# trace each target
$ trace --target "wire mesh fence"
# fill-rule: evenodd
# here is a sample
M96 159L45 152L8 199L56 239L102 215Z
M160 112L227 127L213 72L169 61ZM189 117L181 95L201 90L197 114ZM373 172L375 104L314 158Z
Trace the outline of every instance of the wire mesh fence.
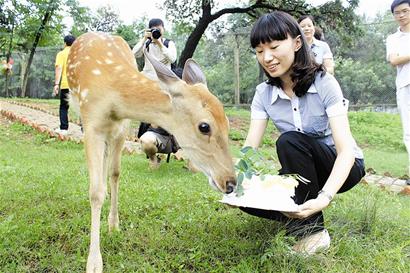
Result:
M52 98L52 95L55 71L54 70L55 56L60 49L47 47L48 48L37 48L33 58L33 61L29 71L28 81L25 96L32 98ZM0 97L18 97L22 96L22 84L24 72L27 65L28 53L13 52L11 56L14 62L11 71L8 76L8 84L6 89L6 74L3 69L0 78Z

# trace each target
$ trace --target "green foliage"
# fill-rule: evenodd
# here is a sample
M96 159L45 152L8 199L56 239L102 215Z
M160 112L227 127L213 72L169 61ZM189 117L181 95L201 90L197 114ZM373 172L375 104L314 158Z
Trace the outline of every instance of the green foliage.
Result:
M272 174L272 171L276 169L276 163L272 160L268 160L260 153L255 149L249 146L241 148L240 153L241 153L238 161L235 165L235 169L237 173L237 186L235 190L236 196L243 196L243 188L242 183L244 179L251 179L253 175L261 176L262 180L264 176L268 174Z
M376 96L377 88L383 87L383 83L375 73L372 68L365 65L359 61L354 61L351 59L340 59L340 58L336 60L335 71L338 71L336 76L340 84L345 96L349 99L351 104L355 105L360 104L372 103L376 101L380 101L378 96Z
M388 35L396 31L396 24L392 20L392 15L389 11L371 21L367 21L366 18L361 18L360 27L362 31L358 34L351 34L353 43L349 46L341 41L334 42L333 33L329 33L330 42L333 52L338 55L335 72L345 94L352 104L381 104L395 104L395 78L396 72L394 68L386 62L385 40Z
M379 113L371 112L357 112L349 114L350 127L355 138L363 147L371 147L375 149L385 150L406 151L402 140L402 131L400 118L398 114Z
M106 6L101 6L101 7L97 9L95 16L91 19L90 30L95 31L99 31L104 32L113 33L115 30L121 23L118 12L114 10L112 6L108 5Z

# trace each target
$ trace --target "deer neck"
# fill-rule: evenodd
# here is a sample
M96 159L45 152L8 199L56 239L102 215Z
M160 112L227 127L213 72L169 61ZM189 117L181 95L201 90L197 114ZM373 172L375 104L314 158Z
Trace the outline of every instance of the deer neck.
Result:
M153 123L168 129L173 129L176 117L172 104L171 96L161 89L159 84L155 81L149 79L142 74L137 72L131 76L129 81L125 81L123 85L116 84L117 88L121 89L119 93L121 103L119 108L123 113L121 114L122 118L125 118L137 120L149 123Z

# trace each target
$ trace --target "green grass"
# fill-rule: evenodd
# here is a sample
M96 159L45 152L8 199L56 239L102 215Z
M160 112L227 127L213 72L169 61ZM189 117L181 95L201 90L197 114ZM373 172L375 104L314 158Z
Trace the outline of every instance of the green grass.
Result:
M163 164L158 171L149 171L147 160L141 155L123 155L120 191L120 220L121 232L107 233L108 202L104 204L102 216L101 243L105 272L338 272L410 272L410 198L388 193L377 188L360 184L350 191L338 196L329 208L325 210L325 219L332 238L332 246L328 252L311 257L296 256L288 251L294 240L283 235L283 227L275 222L253 217L219 203L220 194L211 190L203 174L193 174L183 169L183 163L174 161L169 164ZM9 126L0 125L0 272L84 272L89 241L90 212L88 198L88 180L82 145L49 139L22 125L13 124ZM404 159L405 152L399 144L401 136L382 134L372 137L375 119L379 118L379 114L369 113L365 124L352 122L352 131L366 148L366 161L378 171L390 171L387 161L398 164ZM262 148L267 152L274 150L272 144L266 142ZM397 130L393 123L385 123L385 130ZM362 133L357 126L370 127ZM382 116L376 123L391 118ZM232 147L234 151L239 147L238 143ZM403 172L401 164L396 171Z

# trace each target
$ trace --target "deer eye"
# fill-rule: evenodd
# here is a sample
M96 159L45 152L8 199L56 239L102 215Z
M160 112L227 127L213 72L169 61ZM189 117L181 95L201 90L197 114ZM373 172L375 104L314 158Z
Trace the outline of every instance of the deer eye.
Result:
M204 122L200 123L198 127L199 131L203 134L209 134L211 130L210 127L211 126L207 123Z

